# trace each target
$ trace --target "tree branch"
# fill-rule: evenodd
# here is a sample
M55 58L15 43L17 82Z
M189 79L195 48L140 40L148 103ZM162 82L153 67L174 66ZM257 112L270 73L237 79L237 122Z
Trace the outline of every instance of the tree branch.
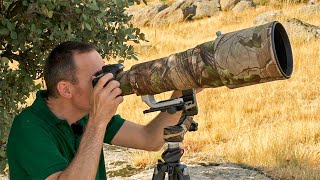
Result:
M4 10L3 0L0 0L0 10L1 14L3 14ZM0 20L2 17L2 15L0 15Z
M21 0L17 0L19 1L16 1L10 4L10 5L7 11L7 19L10 19L17 15L21 12L22 12L23 5L23 1Z

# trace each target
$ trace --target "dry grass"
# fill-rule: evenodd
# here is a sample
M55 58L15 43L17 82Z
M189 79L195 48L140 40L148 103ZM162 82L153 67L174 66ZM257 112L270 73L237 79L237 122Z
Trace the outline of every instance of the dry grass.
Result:
M217 162L226 161L245 164L256 167L260 167L270 172L273 176L290 179L320 179L320 86L318 86L320 69L320 40L307 41L291 37L291 41L294 55L294 72L292 78L286 81L279 81L231 90L226 88L207 89L198 95L198 103L200 107L200 113L195 118L199 125L199 131L186 134L183 145L186 149L186 156L183 157L183 161L213 161ZM142 29L150 42L136 47L139 54L139 63L169 55L173 53L185 50L203 42L214 40L216 31L228 32L254 26L253 19L257 15L276 7L262 7L256 10L246 11L237 15L228 12L224 12L218 16L197 21L184 23L156 29L147 27ZM157 114L155 113L145 115L141 112L147 108L136 95L126 96L118 112L125 118L140 123L145 124ZM316 25L320 25L320 15L313 15L297 14L294 10L300 5L293 5L287 4L281 8L286 9L286 13L278 20L283 21L289 17L295 17ZM141 152L133 157L137 165L142 166L156 163L156 159L160 157L159 153L153 153ZM127 68L138 62L128 61L124 63ZM163 99L169 96L169 93L159 94L158 98ZM288 31L293 34L293 29Z

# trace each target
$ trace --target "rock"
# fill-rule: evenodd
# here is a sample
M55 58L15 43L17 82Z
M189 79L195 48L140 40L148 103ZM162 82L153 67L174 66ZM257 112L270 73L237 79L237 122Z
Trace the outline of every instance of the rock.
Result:
M308 3L308 5L315 5L316 4L316 0L309 0Z
M274 10L272 11L266 12L259 15L255 18L254 23L257 25L259 25L267 23L273 21L280 19L278 18L284 13L280 10Z
M141 9L139 8L135 8L133 9L127 9L126 8L125 13L129 15L133 15L133 16Z
M196 6L196 13L193 19L197 19L205 17L209 17L217 14L221 9L220 5L219 0L214 0L212 1L204 1L194 2L196 3L192 4Z
M6 176L2 174L0 174L0 180L7 180L10 179Z
M164 3L159 3L152 6L144 8L142 8L136 11L131 12L131 15L133 15L133 17L131 21L135 26L145 26L150 24L150 23L157 14L161 11L168 7L168 5Z
M132 163L130 158L133 152L139 152L139 150L130 149L116 146L106 145L105 143L104 148L105 160L108 179L113 180L147 180L152 179L154 168L157 164L152 164L145 169L136 169L131 166ZM195 163L187 164L188 169L191 179L199 179L203 180L216 179L250 179L267 180L271 180L271 178L260 170L250 167L242 165L238 165L231 163L218 163L207 162L203 163Z
M158 13L154 18L151 23L154 26L159 26L177 23L178 22L183 22L183 21L192 19L196 12L196 6L192 4L196 1L192 0L178 0L171 6Z
M239 165L231 163L218 163L206 162L204 163L197 163L187 164L188 169L190 177L190 179L196 179L207 180L216 179L221 180L246 179L269 180L273 179L262 171L258 169L243 165ZM147 180L152 179L153 172L153 168L156 164L146 170L140 169L135 168L130 165L131 161L130 157L133 153L141 150L137 150L104 144L104 151L105 159L107 174L109 180ZM8 176L0 174L0 180L9 180Z
M306 15L309 15L320 14L320 5L305 5L303 6L298 9L299 13Z
M189 164L187 165L190 177L190 179L199 179L203 180L220 179L251 179L268 180L272 180L269 176L258 170L252 169L254 168L242 167L242 166L230 163L224 163L220 164L212 163L198 163L196 164ZM118 179L133 180L137 179L141 180L145 180L152 179L153 172L153 168L148 170L144 171L143 172L133 176L125 178L110 178L113 180Z
M286 29L288 29L289 35L292 36L302 38L306 40L316 39L320 39L320 27L318 26L313 25L295 18L294 18L287 20L287 22L283 23Z
M248 9L254 9L256 6L253 1L249 0L244 0L246 1L240 1L232 10L233 12L238 13L242 12Z
M220 0L221 9L224 11L226 11L230 10L236 6L236 4L240 2L240 0Z

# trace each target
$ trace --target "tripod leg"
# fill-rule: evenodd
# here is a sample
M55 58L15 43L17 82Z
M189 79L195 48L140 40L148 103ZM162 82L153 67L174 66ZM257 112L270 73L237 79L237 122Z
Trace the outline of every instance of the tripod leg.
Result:
M173 166L168 165L168 180L177 180L177 175L175 171L175 167Z
M190 180L189 172L187 167L188 166L184 165L182 167L182 172L184 179L185 180Z
M176 172L178 176L178 178L180 180L190 180L190 178L187 167L186 165L182 165L178 167L177 168Z
M162 166L161 168L158 164L157 167L154 168L154 172L153 175L152 180L164 180L165 176L165 171L162 170Z

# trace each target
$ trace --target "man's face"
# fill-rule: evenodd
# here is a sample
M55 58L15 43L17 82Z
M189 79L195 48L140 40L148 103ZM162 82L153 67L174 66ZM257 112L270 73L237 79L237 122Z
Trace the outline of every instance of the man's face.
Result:
M73 91L72 102L75 108L76 108L80 111L87 113L89 113L90 109L90 102L91 94L93 89L92 84L92 78L95 73L100 70L101 70L104 63L103 59L97 51L94 50L86 53L80 53L74 54L74 61L77 68L76 77L78 80L78 84L74 85Z

